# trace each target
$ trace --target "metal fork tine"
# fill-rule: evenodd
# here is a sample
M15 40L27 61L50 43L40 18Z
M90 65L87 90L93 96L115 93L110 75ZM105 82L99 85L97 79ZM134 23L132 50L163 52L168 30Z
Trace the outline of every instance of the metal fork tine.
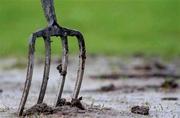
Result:
M39 95L38 101L37 102L38 104L42 103L45 95L46 90L49 77L50 68L51 56L51 46L50 37L44 37L45 47L45 54L46 52L45 57L45 63L44 70L43 79L40 92Z
M83 78L85 66L86 55L86 51L84 38L82 34L81 33L81 32L65 28L64 29L67 33L68 36L76 36L76 37L78 40L80 54L79 55L79 65L78 69L77 78L75 85L75 89L74 89L72 101L73 100L75 99L76 101L78 98L78 97L80 90Z
M71 34L76 36L78 40L80 53L79 56L79 64L77 78L75 85L75 87L73 95L73 99L78 99L78 97L80 90L83 78L84 71L85 67L86 53L85 44L83 36L80 32L75 31L71 31L74 32Z
M23 112L25 106L25 102L26 103L29 92L29 91L31 84L33 72L34 62L34 58L35 44L36 36L33 34L30 38L29 46L28 61L28 65L26 78L25 85L24 87L22 96L18 110L18 115L21 116Z
M61 101L62 94L65 82L66 75L67 71L68 61L68 43L67 36L61 36L62 46L63 50L62 61L62 65L60 64L57 68L59 71L62 77L62 79L61 83L59 87L60 87L59 90L56 100L55 106L59 106L58 105Z

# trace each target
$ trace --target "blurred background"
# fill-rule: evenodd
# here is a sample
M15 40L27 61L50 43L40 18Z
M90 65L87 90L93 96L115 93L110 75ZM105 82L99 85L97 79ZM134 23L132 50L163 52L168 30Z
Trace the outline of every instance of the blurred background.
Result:
M66 27L78 30L82 32L85 38L88 57L86 65L83 83L81 89L81 93L83 97L83 101L89 105L100 105L100 112L91 112L92 118L97 115L101 118L115 117L123 116L127 118L138 118L130 109L137 105L148 106L151 115L146 118L180 118L180 28L180 0L54 0L55 4L56 14L60 25ZM17 109L22 95L26 73L28 49L28 39L31 34L39 29L47 27L47 23L43 13L40 0L0 0L0 117L13 117L14 113ZM55 96L58 92L58 88L60 80L60 76L56 68L61 62L60 58L62 50L60 38L54 37L52 40L52 55L54 56L51 62L51 69L45 98L45 102L49 105L54 104ZM44 64L44 42L41 38L36 41L36 58L32 84L26 107L27 108L33 105L37 99L42 81ZM71 37L69 40L70 54L67 77L63 95L63 98L70 98L74 88L78 66L78 47L77 40ZM103 111L102 108L113 108L109 112ZM118 111L116 114L113 109Z
M55 6L58 19L59 23L63 26L81 31L84 35L86 43L88 54L114 55L118 55L123 56L141 53L148 55L159 55L163 57L172 57L180 55L180 1L178 0L55 0ZM23 56L27 56L28 38L31 33L39 29L44 28L47 24L41 7L40 0L0 0L0 46L1 48L0 53L0 57ZM52 43L53 49L53 54L59 54L61 49L60 40L56 40L59 38L54 38ZM77 42L72 37L69 42L70 44L70 53L73 54L78 51ZM44 54L44 46L42 40L37 40L37 54Z

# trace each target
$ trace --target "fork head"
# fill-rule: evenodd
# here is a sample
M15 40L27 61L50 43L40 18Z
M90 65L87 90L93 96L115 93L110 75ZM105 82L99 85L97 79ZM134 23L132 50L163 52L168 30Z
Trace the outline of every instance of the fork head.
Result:
M62 77L62 79L59 87L59 91L56 98L55 103L56 101L55 106L59 106L58 105L62 100L62 94L65 82L66 74L67 74L68 56L68 36L75 36L77 39L79 47L79 65L78 69L77 78L75 85L75 88L73 93L72 102L79 100L78 97L80 90L84 72L86 55L85 44L83 36L79 31L77 31L61 27L54 21L52 25L42 30L40 30L32 34L29 41L29 45L28 62L27 72L26 79L23 92L18 111L19 116L20 116L24 113L23 112L27 99L31 85L32 78L34 65L34 61L35 43L37 38L42 37L43 37L45 45L45 58L44 71L43 78L40 91L38 100L37 101L38 104L42 103L45 95L46 89L48 82L50 69L51 57L51 40L50 38L54 36L59 37L61 38L62 46L62 61L57 68L59 72Z

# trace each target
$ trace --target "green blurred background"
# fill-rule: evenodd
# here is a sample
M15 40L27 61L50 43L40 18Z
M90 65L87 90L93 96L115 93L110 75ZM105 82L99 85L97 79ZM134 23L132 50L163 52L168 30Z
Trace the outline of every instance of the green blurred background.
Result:
M65 27L76 29L82 32L86 40L87 50L88 54L122 55L121 56L131 55L137 53L143 53L147 55L158 55L168 57L180 56L180 0L55 0L55 4L58 20L61 25ZM27 56L28 38L31 33L39 29L44 28L47 24L41 7L40 0L0 0L0 46L1 48L0 53L0 57L17 56ZM53 38L53 42L52 44L53 48L52 53L55 54L60 54L61 52L60 40L56 40L59 38ZM77 52L78 48L76 40L74 38L70 38L70 54ZM44 54L44 47L43 42L40 38L37 43L37 54Z

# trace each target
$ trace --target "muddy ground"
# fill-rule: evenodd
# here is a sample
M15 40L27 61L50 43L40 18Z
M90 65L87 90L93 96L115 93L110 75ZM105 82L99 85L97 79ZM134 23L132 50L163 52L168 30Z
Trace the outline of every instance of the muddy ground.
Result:
M154 76L148 77L145 76L138 78L138 76L127 78L129 77L116 77L116 79L110 76L107 78L102 78L98 75L105 75L122 72L128 72L126 71L121 71L132 67L137 64L143 64L145 59L147 62L151 62L155 58L135 58L133 57L126 59L115 57L110 57L96 56L94 57L88 57L86 67L84 79L81 91L80 96L84 96L82 102L86 105L87 109L83 111L74 108L69 112L61 112L51 115L41 115L38 117L63 117L83 117L92 118L96 117L101 118L122 118L180 118L180 91L179 86L180 82L179 78L175 78L175 87L170 87L165 84L163 86L164 81L172 78L170 77L158 77ZM0 62L0 117L4 118L13 117L17 117L16 113L20 100L25 80L26 70L26 61L23 59L1 59ZM46 94L44 102L48 104L49 106L53 106L57 91L58 91L58 85L60 81L60 77L56 68L59 62L55 57L52 62L50 77ZM43 62L37 59L31 89L26 106L26 109L32 107L36 103L38 96L42 79L43 71ZM74 57L70 57L69 62L68 73L65 86L63 97L70 100L73 91L76 78L77 66L78 59ZM177 59L173 59L175 60L163 61L168 67L168 72L172 74L180 74L180 61ZM131 108L138 105L141 106L149 106L149 115L142 115L131 113ZM158 57L154 60L160 60ZM33 115L33 117L37 117L37 115Z

